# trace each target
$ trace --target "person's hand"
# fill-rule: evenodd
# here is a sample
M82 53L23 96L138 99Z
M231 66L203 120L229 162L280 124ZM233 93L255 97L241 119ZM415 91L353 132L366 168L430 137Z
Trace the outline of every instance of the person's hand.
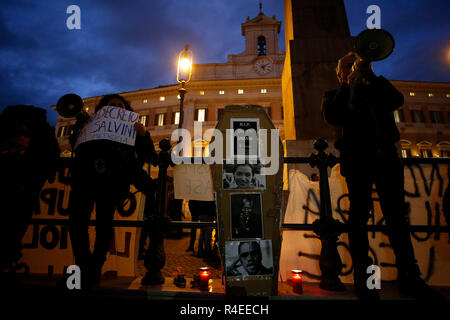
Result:
M364 59L356 53L355 54L356 59L355 61L355 65L356 69L364 73L364 72L371 71L371 65L370 61Z
M146 131L144 125L142 123L138 122L137 121L134 125L134 128L137 134L141 136L145 136L146 135Z
M358 70L353 70L347 77L347 82L349 85L354 84L352 85L357 85L363 77L361 72Z
M348 83L347 78L352 71L352 67L356 58L356 53L352 52L349 52L344 56L340 58L336 70L337 77L340 84Z
M372 70L371 63L370 61L366 60L361 57L356 53L354 53L355 57L355 60L352 66L351 72L347 77L347 83L349 84L358 85L363 82L369 74L373 72Z
M88 121L90 117L88 113L86 111L82 110L76 116L76 126L80 127L80 128L84 126Z

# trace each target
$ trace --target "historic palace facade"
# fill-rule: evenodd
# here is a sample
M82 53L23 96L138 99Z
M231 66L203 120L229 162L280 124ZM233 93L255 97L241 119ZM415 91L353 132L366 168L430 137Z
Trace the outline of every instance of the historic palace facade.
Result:
M222 114L224 107L228 105L245 105L254 104L263 106L280 132L280 136L284 141L284 112L282 104L282 89L281 80L285 55L278 47L278 38L282 22L261 13L253 19L248 18L241 26L242 34L245 38L245 51L236 55L229 55L227 63L203 64L194 64L192 79L186 86L187 92L184 102L184 115L183 128L193 131L194 121L202 122L203 130L215 127ZM425 157L450 157L450 83L398 81L391 81L405 96L405 105L394 113L401 135L402 153L404 157L418 156ZM135 112L141 114L141 120L150 132L156 145L162 138L170 138L173 130L177 129L180 117L179 110L179 84L121 93L130 103ZM67 137L75 120L59 117L56 126L57 137L64 155L70 155L70 147ZM84 98L84 107L91 115L101 96ZM193 141L207 146L208 141ZM317 108L320 108L320 101L317 101ZM319 131L316 137L320 137Z

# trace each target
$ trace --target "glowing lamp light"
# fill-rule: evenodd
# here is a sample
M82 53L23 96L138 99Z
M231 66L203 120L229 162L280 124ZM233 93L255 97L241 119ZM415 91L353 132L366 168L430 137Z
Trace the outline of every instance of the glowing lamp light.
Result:
M177 80L178 82L183 84L190 81L192 72L192 68L193 54L191 50L189 49L189 45L186 45L184 49L179 53L178 58L177 76Z
M185 72L189 70L191 63L189 59L187 58L182 58L180 61L180 67L184 72L185 70Z
M185 85L190 81L192 73L193 61L193 52L189 49L189 45L186 45L183 50L179 53L178 57L177 74L177 82L181 84L181 88L179 89L180 111L180 116L178 126L180 130L183 126L184 118L184 110L183 112L184 97L187 92ZM180 140L181 142L181 135Z
M302 270L292 270L292 275L293 291L296 293L301 293L303 292L302 285Z
M209 290L209 278L211 274L211 273L208 267L204 267L200 268L200 290Z

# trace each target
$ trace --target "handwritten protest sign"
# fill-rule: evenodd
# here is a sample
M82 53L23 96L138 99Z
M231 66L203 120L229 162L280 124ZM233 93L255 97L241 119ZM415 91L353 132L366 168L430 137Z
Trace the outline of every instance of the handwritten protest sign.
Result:
M211 173L209 165L205 164L182 164L176 166L174 170L174 191L176 199L196 200L203 201L213 201L214 199Z
M105 106L93 115L81 132L79 137L76 143L75 148L80 144L88 141L104 139L130 145L134 145L135 143L136 133L134 129L134 124L139 121L139 114L120 108L111 106L110 106Z

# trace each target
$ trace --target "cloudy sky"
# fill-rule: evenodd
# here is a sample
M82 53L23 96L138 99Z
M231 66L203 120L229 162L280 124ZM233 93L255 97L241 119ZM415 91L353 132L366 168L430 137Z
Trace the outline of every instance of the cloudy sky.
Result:
M69 0L14 1L1 0L0 11L0 110L10 104L30 104L48 109L65 93L75 92L84 98L116 92L124 92L176 83L176 57L185 44L189 44L194 52L194 64L226 62L227 54L238 54L244 50L244 39L241 34L240 24L248 17L253 18L259 13L259 0ZM394 80L450 82L450 0L344 0L352 36L366 28L366 10L369 5L376 4L381 8L381 26L392 33L396 41L396 49L389 59L374 64L375 72ZM268 17L274 15L283 22L279 45L284 52L284 0L263 0L263 11ZM81 30L69 30L65 24L70 15L65 12L72 3L81 8ZM53 110L48 111L49 122L54 123L57 115Z

